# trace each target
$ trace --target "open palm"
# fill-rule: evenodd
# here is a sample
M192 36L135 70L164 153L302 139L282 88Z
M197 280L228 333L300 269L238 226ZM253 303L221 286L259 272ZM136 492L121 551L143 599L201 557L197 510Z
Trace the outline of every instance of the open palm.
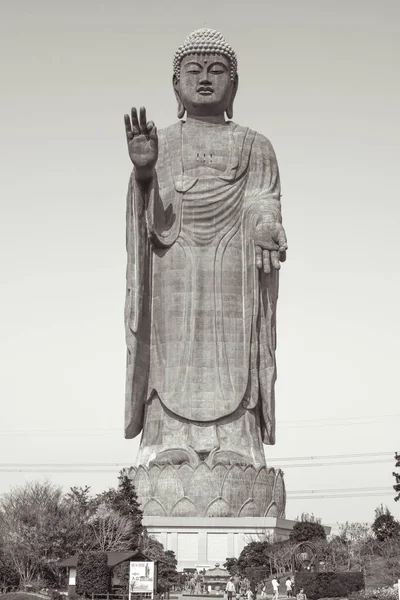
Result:
M153 121L147 122L146 115L146 109L142 106L138 117L136 108L132 108L130 117L126 114L124 117L129 156L135 168L137 180L145 180L151 178L158 158L158 139L156 126Z

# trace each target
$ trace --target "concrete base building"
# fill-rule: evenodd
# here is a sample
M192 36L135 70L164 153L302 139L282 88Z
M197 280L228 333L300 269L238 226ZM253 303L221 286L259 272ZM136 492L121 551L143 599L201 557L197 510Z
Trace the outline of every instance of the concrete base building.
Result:
M171 550L175 553L178 563L178 570L181 571L185 568L213 568L216 563L223 564L228 557L238 557L245 546L252 541L261 541L266 537L272 536L276 539L287 539L296 522L289 520L272 517L214 517L168 517L144 516L143 523L151 534L163 544L165 550Z

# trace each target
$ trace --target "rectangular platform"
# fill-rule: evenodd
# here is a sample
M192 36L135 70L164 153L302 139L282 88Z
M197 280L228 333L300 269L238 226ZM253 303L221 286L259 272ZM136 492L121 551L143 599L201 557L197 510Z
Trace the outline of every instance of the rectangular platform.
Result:
M178 570L181 571L185 568L213 568L218 563L222 566L228 557L238 557L245 545L252 541L262 541L267 536L279 540L287 539L296 521L269 517L174 517L144 516L143 523L149 533L161 542L166 550L172 550L175 554L178 561Z

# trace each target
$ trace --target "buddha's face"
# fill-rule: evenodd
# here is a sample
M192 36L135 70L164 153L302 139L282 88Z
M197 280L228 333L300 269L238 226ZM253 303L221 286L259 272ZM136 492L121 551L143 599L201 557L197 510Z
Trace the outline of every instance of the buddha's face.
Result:
M230 66L229 61L225 56L213 54L209 55L197 54L184 57L181 62L180 77L179 81L174 79L175 90L187 112L188 116L216 116L223 115L232 99L237 87L237 78L233 82L230 75Z

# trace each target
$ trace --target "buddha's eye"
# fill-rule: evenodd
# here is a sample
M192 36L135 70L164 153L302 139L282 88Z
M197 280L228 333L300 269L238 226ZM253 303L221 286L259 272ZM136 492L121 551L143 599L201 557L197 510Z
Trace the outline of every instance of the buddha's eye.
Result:
M186 71L187 74L200 74L201 71L197 69L191 69Z

